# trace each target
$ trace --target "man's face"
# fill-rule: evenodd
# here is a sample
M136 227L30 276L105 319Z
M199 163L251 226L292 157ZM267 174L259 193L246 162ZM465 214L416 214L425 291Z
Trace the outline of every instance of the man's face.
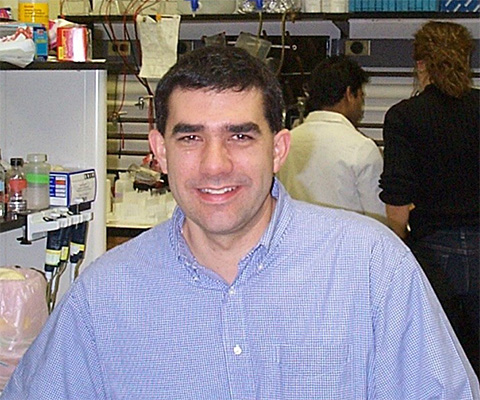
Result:
M273 206L273 200L270 195L273 174L279 170L288 152L290 135L285 129L275 135L271 132L263 111L262 94L256 88L245 92L174 89L169 101L169 115L163 136L156 131L151 132L151 144L164 172L168 174L170 188L177 202L186 215L186 222L192 230L208 235L242 235L263 232L269 222Z

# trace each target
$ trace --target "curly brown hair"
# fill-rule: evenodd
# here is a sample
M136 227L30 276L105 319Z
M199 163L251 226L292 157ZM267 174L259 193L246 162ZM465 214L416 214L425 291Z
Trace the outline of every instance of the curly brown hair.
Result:
M413 57L415 61L424 61L431 82L443 92L451 96L458 98L470 90L472 83L471 79L472 75L470 64L470 57L472 53L474 45L472 36L466 27L456 23L435 21L429 21L418 30L415 35Z

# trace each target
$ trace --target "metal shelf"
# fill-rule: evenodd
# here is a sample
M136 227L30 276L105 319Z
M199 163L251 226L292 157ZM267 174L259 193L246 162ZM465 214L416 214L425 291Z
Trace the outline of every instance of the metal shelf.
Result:
M293 22L297 20L327 20L335 22L344 22L353 19L456 19L479 19L480 13L466 12L426 12L428 11L382 12L378 11L376 12L329 13L303 13L297 12L288 14L288 20ZM226 22L237 21L255 21L259 19L259 13L253 13L249 14L199 14L194 16L189 14L185 14L181 15L182 22L195 23L218 21ZM64 16L65 19L82 24L93 24L107 20L112 23L125 22L131 22L128 17L133 18L133 15L112 15L108 16L102 15L98 15L82 16L76 15L74 16ZM262 13L262 20L281 20L283 15L274 13Z
M17 229L23 227L25 223L26 217L25 215L19 215L15 218L7 217L6 219L2 218L0 218L0 233L2 233Z
M46 61L34 61L25 67L21 67L11 64L7 62L0 62L0 70L17 70L21 71L34 70L92 70L107 69L107 66L105 62L98 61L86 62L68 62Z

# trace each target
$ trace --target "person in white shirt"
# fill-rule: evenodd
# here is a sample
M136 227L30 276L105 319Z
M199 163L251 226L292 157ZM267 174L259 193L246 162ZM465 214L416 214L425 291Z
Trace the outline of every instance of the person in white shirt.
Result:
M361 133L355 127L363 117L364 101L364 86L368 81L368 75L356 62L345 56L332 56L319 63L313 71L309 85L309 96L307 102L308 115L304 122L292 130L292 140L290 152L286 162L277 175L292 197L315 204L354 211L374 218L386 223L385 206L379 198L379 178L383 168L383 161L381 153L374 141Z

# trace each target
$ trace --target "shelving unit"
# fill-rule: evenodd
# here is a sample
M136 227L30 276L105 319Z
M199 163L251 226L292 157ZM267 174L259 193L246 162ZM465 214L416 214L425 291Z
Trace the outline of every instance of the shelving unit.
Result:
M17 229L23 227L26 219L25 216L18 216L18 217L14 219L8 218L10 219L6 219L0 218L0 233L2 233Z
M414 11L410 12L364 12L342 13L307 13L297 12L287 14L287 22L293 24L297 23L301 24L313 21L318 22L330 22L337 26L341 33L343 38L349 37L349 22L353 20L396 20L400 19L404 20L417 19L450 19L454 20L463 19L480 19L480 13L476 12L433 12ZM181 16L182 25L203 25L204 27L210 24L219 25L227 25L227 29L230 23L255 23L259 22L259 14L253 13L249 14L206 14L192 15L186 14ZM106 22L114 24L125 23L125 22L132 23L133 16L112 15L107 17L100 15L92 15L88 16L66 16L65 18L73 22L84 24L92 28L97 24ZM267 13L262 13L261 20L264 22L280 22L282 18L282 14Z
M86 265L104 252L106 248L105 184L106 176L106 90L107 72L105 63L75 63L35 62L23 69L6 63L0 63L0 146L3 158L24 157L29 153L46 153L50 164L73 168L94 168L97 176L97 196L91 207L92 219L89 223L89 229L85 261ZM18 239L23 237L23 228L26 218L22 216L16 221L0 221L0 265L19 265L43 270L46 239L34 240L31 245L22 245ZM60 295L67 289L68 283L62 282L60 289Z
M477 40L480 35L478 25L479 13L414 12L303 13L287 14L286 27L296 51L287 50L287 67L281 71L281 81L292 89L285 97L290 110L295 108L295 101L300 92L298 83L305 80L309 73L311 65L305 63L298 69L294 70L296 60L311 61L315 56L323 57L327 51L331 54L346 52L347 41L363 40L371 42L369 55L354 56L357 61L373 75L372 84L367 90L371 96L367 99L365 120L360 130L381 144L383 115L388 107L411 93L412 73L411 49L413 33L427 20L453 20L471 28ZM139 162L149 151L146 135L148 131L148 118L146 112L134 106L140 96L146 96L145 91L131 73L124 78L123 60L109 51L108 42L113 39L107 30L114 32L117 39L129 42L132 54L138 56L133 16L74 16L67 19L90 26L94 34L94 57L106 58L110 76L120 76L118 88L122 87L124 79L126 80L125 114L115 120L116 127L112 124L108 136L108 160L109 172L124 171L132 162ZM242 31L257 34L260 22L267 38L277 46L282 33L282 14L263 13L260 21L259 14L182 15L179 36L179 51L186 51L200 44L203 37L225 32L229 44ZM472 61L477 79L479 72L479 55L474 53ZM279 50L274 48L268 57L278 58ZM110 92L109 102L114 103L114 95ZM150 80L153 89L156 80ZM129 35L124 35L126 29Z

